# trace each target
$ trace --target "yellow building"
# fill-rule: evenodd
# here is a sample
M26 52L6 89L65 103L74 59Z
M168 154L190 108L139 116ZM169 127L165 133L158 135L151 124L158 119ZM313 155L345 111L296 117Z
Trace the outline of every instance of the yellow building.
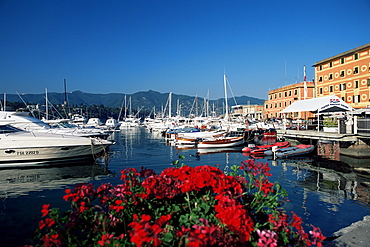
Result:
M283 113L279 113L294 102L298 100L310 99L314 97L314 82L312 81L306 82L307 91L305 92L304 82L297 83L285 86L277 89L271 90L268 93L268 100L265 101L265 109L264 116L266 119L277 118L284 118ZM286 117L288 118L301 119L307 119L314 116L309 112L298 112L296 113L288 113Z
M316 93L316 97L319 97L336 94L340 98L354 108L363 108L370 107L370 43L356 48L317 62L313 67L315 67L315 75L316 85L315 89Z
M262 120L263 117L264 107L263 105L235 105L237 106L232 106L232 116L235 117L239 117L239 116L248 118L253 119Z

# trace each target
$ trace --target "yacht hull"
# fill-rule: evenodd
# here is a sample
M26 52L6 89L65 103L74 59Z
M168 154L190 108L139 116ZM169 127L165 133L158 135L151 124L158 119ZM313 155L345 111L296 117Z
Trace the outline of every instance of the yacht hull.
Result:
M105 150L109 146L115 143L107 140L92 138L78 137L50 134L46 134L21 131L15 131L17 132L0 133L0 167L10 167L19 166L18 163L41 163L55 161L71 160L89 158L94 158ZM27 164L22 164L22 166L27 166Z
M46 147L12 148L0 148L0 167L8 167L10 163L35 162L40 163L52 161L60 161L65 160L91 158L95 155L98 155L105 150L105 146L68 146Z

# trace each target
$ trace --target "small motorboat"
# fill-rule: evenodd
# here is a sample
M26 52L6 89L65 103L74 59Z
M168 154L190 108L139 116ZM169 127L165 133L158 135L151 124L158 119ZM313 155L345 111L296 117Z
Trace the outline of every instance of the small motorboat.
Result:
M273 154L271 150L272 150L273 147L282 148L288 147L290 146L290 142L288 141L284 141L286 142L277 142L273 144L267 145L254 146L250 147L246 147L241 150L244 152L250 152L251 154L252 155L257 156L261 156L272 155Z
M314 149L315 146L314 145L310 145L300 144L298 145L293 147L279 148L274 152L275 157L280 158L286 158L288 157L301 155L311 153Z

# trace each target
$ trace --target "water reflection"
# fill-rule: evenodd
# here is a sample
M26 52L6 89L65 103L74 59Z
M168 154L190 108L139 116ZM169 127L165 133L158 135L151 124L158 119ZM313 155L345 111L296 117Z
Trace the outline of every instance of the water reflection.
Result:
M277 179L288 192L290 201L285 207L288 212L292 210L302 217L306 223L312 224L321 228L326 236L331 236L334 232L355 222L370 214L370 192L367 184L370 178L370 176L358 173L355 168L348 164L338 161L334 161L318 157L298 158L292 159L285 159L270 161L274 170L281 168L281 176Z
M100 158L97 162L69 163L62 163L45 166L36 166L32 168L2 169L0 171L0 231L2 238L1 246L22 246L31 242L30 238L37 227L41 216L40 209L43 204L51 204L51 208L59 208L63 211L70 209L68 203L62 200L65 188L70 188L76 184L88 182L100 183L114 175L107 167L104 159Z
M287 170L287 166L291 167L292 174L296 175L297 183L300 187L305 188L311 191L322 192L324 193L320 194L321 201L333 204L339 204L343 202L345 198L362 202L368 204L370 195L369 190L366 184L369 180L369 176L360 174L353 168L341 162L328 161L324 160L310 158L308 159L293 159L272 161L272 164L277 165L281 165L283 169Z
M107 168L103 158L96 162L74 163L62 163L29 168L16 168L10 169L8 168L0 170L0 198L9 198L27 195L31 192L41 191L47 189L59 189L69 184L76 184L98 179L102 176L108 176L112 173Z

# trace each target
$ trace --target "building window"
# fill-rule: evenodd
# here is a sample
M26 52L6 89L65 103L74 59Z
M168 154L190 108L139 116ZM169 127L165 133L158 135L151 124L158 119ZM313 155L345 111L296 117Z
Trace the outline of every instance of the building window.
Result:
M275 94L274 96L275 100L277 98L277 94Z
M333 74L331 74L333 73L329 74L329 80L332 80L333 78Z
M323 81L323 77L321 75L319 78L319 82L322 82Z
M280 92L279 94L279 98L283 97L282 96Z
M323 92L323 88L319 88L319 93L322 94Z
M345 75L345 70L342 70L340 73L340 77L344 77Z
M354 85L355 83L354 88L358 88L359 86L359 81L357 79L355 82L354 80Z
M280 101L279 105L280 109L282 107L282 103Z
M265 107L266 107L267 110L268 108L268 104L267 103Z
M322 65L320 65L319 68L320 72L322 69Z
M345 101L345 97L341 97L342 100Z
M284 92L284 97L287 97L287 92Z
M275 108L277 108L277 103L275 103Z
M294 95L298 95L298 93L297 89L295 89L294 94Z
M329 66L332 67L332 62L331 63L330 61Z
M344 64L345 60L344 58L341 58L341 64Z
M332 84L329 88L329 91L332 92L333 92L333 86Z
M355 55L354 53L354 59L357 60L359 56L357 52Z
M360 95L354 95L353 100L354 103L359 103L360 101Z
M291 89L289 92L289 96L293 95L292 94Z
M359 67L355 67L354 70L355 71L352 73L357 74L359 73Z
M343 83L341 84L340 85L340 89L341 91L346 90L346 85L347 84Z

